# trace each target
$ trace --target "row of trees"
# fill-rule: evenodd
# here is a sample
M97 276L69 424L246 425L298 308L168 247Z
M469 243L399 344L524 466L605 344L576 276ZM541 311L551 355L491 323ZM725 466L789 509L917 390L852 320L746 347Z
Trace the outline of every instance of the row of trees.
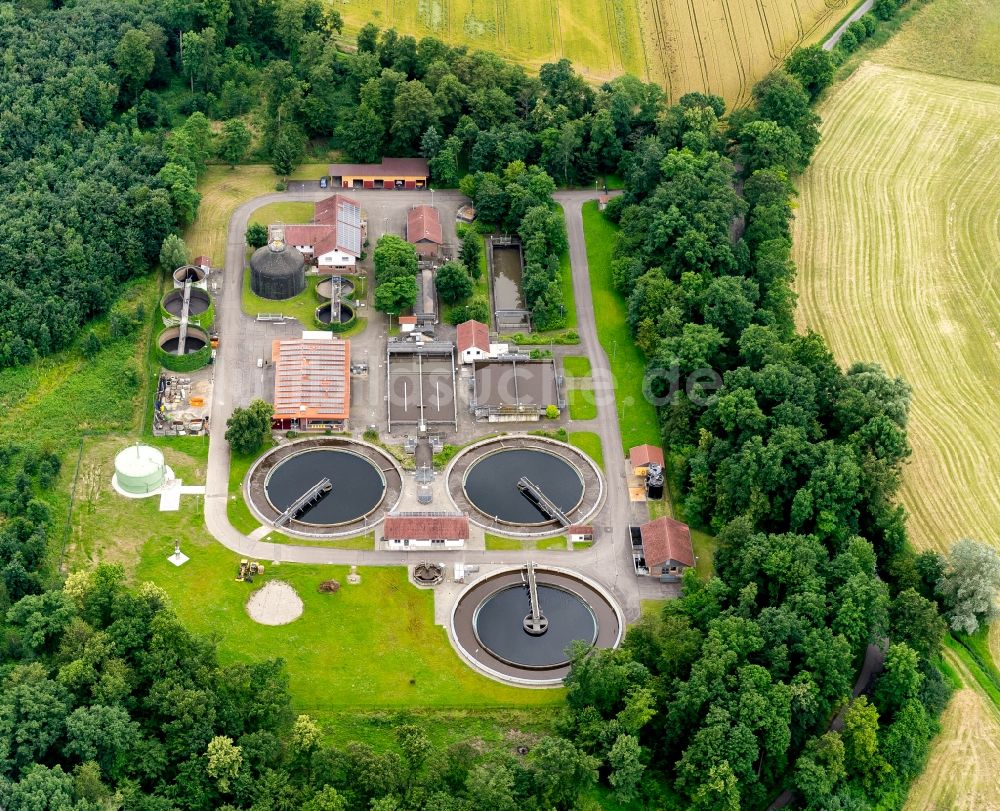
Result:
M396 315L414 307L417 293L416 275L418 270L417 254L413 245L395 234L385 234L378 240L373 256L375 281L374 306L380 311Z

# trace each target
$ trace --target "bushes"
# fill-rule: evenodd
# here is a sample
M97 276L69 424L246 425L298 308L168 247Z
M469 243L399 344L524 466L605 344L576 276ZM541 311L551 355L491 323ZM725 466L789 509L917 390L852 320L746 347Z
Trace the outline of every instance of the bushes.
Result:
M211 358L211 346L207 344L201 348L184 355L178 355L170 353L157 346L156 353L157 360L164 368L178 372L190 372L205 366Z

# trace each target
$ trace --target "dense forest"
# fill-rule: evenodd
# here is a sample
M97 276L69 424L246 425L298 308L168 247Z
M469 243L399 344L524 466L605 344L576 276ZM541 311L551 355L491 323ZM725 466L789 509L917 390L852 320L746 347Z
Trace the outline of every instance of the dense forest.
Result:
M163 241L193 219L199 205L195 182L207 159L267 158L283 174L316 143L362 161L417 152L429 158L436 183L464 188L488 218L525 241L527 294L543 319L557 325L557 259L566 239L550 198L556 184L590 182L597 173L618 173L627 189L606 211L621 227L613 269L636 342L649 358L649 390L657 396L676 498L688 521L717 533L716 576L704 583L688 572L681 598L638 622L620 650L576 654L557 728L521 754L473 740L440 751L417 727L401 726L390 752L346 741L328 747L312 719L292 716L281 662L220 667L211 642L187 634L156 587L131 587L113 566L73 575L53 589L47 495L59 480L59 456L27 446L0 448L0 489L3 635L0 654L0 806L10 809L428 809L454 811L573 808L582 792L601 781L620 799L666 809L763 807L786 787L802 808L900 808L909 782L919 771L949 689L935 663L946 626L973 628L990 612L969 610L954 585L963 559L911 552L896 495L905 458L909 387L868 363L840 370L820 336L795 333L790 234L795 175L807 165L819 138L812 102L832 78L835 58L815 48L800 51L756 88L753 107L728 114L721 99L692 93L670 104L660 88L626 77L592 89L563 60L531 75L497 57L365 27L350 53L338 46L339 16L317 0L233 0L223 3L78 0L55 8L0 5L2 230L0 265L0 365L18 364L68 345L85 319L110 308L117 286L154 265ZM871 642L887 646L886 669L866 696L845 705ZM714 370L723 384L666 396L670 375ZM411 264L387 244L380 274L394 280ZM879 13L891 16L896 4L880 0Z

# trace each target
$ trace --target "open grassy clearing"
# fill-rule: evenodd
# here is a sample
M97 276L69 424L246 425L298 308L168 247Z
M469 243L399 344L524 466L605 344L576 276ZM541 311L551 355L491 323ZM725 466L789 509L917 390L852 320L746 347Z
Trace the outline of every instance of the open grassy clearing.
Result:
M583 219L594 311L601 314L596 323L598 338L610 361L617 409L624 449L646 443L658 445L661 441L656 411L644 396L642 391L646 362L641 350L635 345L627 325L627 303L613 287L610 262L618 228L598 211L596 200L583 205Z
M589 359L585 356L565 356L562 361L565 374L567 378L583 378L591 376L591 364Z
M600 437L597 433L588 431L574 431L569 434L568 440L570 444L587 454L590 458L594 460L603 471L604 468L604 460L602 444Z
M1000 5L993 0L934 0L915 14L877 54L879 63L940 75L1000 84Z
M933 743L924 771L911 787L905 807L906 811L938 811L943 808L952 811L968 811L997 808L1000 795L1000 714L971 671L976 667L957 652L951 643L945 650L945 663L961 680L963 686L954 693L940 720L942 730Z
M270 167L265 165L243 165L232 169L228 166L210 164L199 179L198 191L202 195L197 217L183 234L191 257L207 254L215 266L221 267L224 259L228 223L234 210L241 204L249 199L275 190L275 186L279 179ZM326 173L328 164L303 164L293 173L292 178L314 179Z
M588 420L596 418L597 414L597 407L593 389L570 389L567 393L570 419L575 420Z
M313 203L301 202L280 202L265 205L255 210L250 219L250 223L258 223L267 226L273 223L294 224L310 223L314 215L315 207Z
M565 551L567 547L567 536L556 536L551 538L537 539L521 539L502 536L486 532L485 537L485 545L487 550L521 550L525 551L536 550L546 550Z
M1000 204L1000 141L996 137L996 122L1000 116L1000 88L866 63L821 106L823 138L812 165L800 181L800 204L795 226L796 261L799 268L799 323L825 334L838 361L877 360L914 387L909 433L914 453L904 475L903 501L910 513L909 534L916 548L944 550L962 536L1000 545L1000 401L992 394L1000 377L1000 294L995 281L1000 252L996 213Z

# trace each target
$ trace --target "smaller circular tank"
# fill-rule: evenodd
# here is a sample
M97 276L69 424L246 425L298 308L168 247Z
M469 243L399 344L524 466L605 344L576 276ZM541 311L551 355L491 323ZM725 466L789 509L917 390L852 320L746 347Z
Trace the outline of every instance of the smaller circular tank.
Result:
M204 288L206 287L206 273L203 268L193 265L185 265L176 269L173 273L174 288L183 288L186 282L190 281L194 286Z
M115 472L117 483L122 490L134 494L146 494L162 486L165 476L165 464L162 452L157 449L144 445L135 445L122 450L115 458Z

